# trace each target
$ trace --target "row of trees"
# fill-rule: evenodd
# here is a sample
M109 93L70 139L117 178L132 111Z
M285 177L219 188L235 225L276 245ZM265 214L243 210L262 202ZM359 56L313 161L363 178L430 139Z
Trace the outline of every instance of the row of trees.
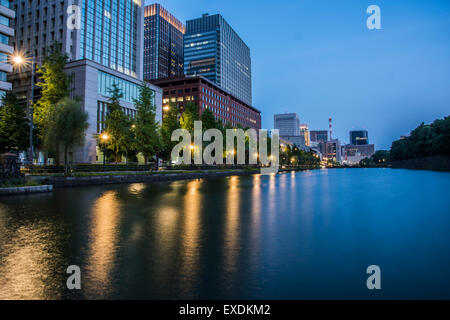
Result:
M390 162L390 151L384 150L379 150L374 153L370 158L366 158L360 161L359 165L363 167L386 165Z
M300 149L296 146L291 147L288 145L280 148L280 165L301 165L316 166L320 166L321 161L319 157L317 157L314 153L305 151Z
M170 104L164 115L164 120L161 126L156 120L156 109L152 90L143 83L138 98L133 101L136 107L136 117L132 118L126 114L120 103L123 94L117 85L113 84L110 93L108 108L103 126L105 130L98 137L98 145L106 149L106 158L119 163L124 156L126 160L136 161L138 153L143 155L146 164L150 159L157 157L170 161L171 151L177 143L171 140L173 130L183 128L194 134L194 121L201 120L203 130L218 129L226 136L226 129L234 129L216 119L210 109L205 109L200 116L196 104L189 102L181 110L174 104ZM86 131L88 127L88 116L81 106L77 98L71 98L71 78L63 71L69 58L61 52L60 46L55 45L55 49L44 59L42 66L38 67L40 94L39 100L33 104L34 144L48 158L54 158L57 165L61 163L60 155L63 155L67 172L69 163L69 152L84 143ZM12 92L5 94L0 112L0 152L25 151L29 144L29 122L26 116L26 109ZM280 148L281 163L288 165L308 164L315 165L321 161L312 154L298 149L297 147ZM270 152L271 140L269 136L267 143ZM249 145L247 140L246 153L248 159Z
M426 125L423 123L411 132L410 136L400 140L395 141L392 145L390 155L392 161L434 156L446 155L450 155L450 116L448 116L443 119L434 121L432 124Z

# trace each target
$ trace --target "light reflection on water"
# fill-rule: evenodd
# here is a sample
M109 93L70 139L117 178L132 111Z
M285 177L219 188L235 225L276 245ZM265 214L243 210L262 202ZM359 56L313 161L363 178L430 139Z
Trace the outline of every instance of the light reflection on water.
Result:
M448 214L450 199L441 194L450 187L450 175L445 173L374 169L370 170L322 170L266 176L231 177L222 179L200 180L147 184L137 184L54 190L54 194L0 198L0 299L50 299L71 298L120 299L135 298L170 299L215 298L253 299L346 298L450 298L450 218ZM385 272L383 278L388 284L380 296L365 290L365 268L372 263L380 264ZM82 291L70 292L65 287L66 269L71 264L81 265L82 273ZM414 291L406 283L417 283Z

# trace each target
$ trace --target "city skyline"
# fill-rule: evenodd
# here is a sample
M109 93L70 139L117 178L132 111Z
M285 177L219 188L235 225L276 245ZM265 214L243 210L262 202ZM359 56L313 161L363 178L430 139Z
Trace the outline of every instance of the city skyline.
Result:
M441 30L449 30L450 22L447 18L450 8L450 4L443 1L432 1L425 3L419 1L375 2L381 9L382 30L368 30L366 26L368 2L362 1L281 1L276 4L263 0L256 7L251 3L232 0L225 3L217 1L195 1L194 5L175 0L159 2L183 22L206 13L213 14L220 13L251 48L253 88L253 105L262 111L263 128L273 128L273 115L281 112L296 112L311 130L327 130L329 117L333 117L333 134L344 143L348 143L348 131L353 130L368 130L377 149L389 149L392 142L407 134L423 121L427 123L448 115L448 103L450 99L448 75L450 64L447 58L450 50L446 36ZM289 64L287 68L279 68L282 63Z

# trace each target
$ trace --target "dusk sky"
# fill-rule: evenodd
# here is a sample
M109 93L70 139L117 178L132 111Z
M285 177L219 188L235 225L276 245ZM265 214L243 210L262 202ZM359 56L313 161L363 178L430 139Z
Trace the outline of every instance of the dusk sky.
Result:
M274 113L296 112L303 123L309 124L311 130L328 129L328 117L333 117L334 136L348 144L348 131L354 129L368 129L370 142L378 149L388 149L393 141L408 133L423 121L427 123L450 114L450 1L418 1L302 0L281 0L277 1L257 0L168 0L159 2L181 21L199 17L204 13L221 14L251 49L253 85L253 105L262 111L263 128L273 129L273 117ZM367 30L366 21L369 16L366 12L367 7L372 4L380 6L382 30ZM147 0L146 4L155 3Z

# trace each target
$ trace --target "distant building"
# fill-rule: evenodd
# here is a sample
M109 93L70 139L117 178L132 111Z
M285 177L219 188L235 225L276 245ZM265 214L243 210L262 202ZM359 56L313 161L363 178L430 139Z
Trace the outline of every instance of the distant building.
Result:
M149 80L184 75L184 52L183 39L185 31L185 26L175 17L159 4L153 4L145 7L144 14L144 68L143 72L145 80Z
M298 135L300 136L280 136L281 139L288 141L295 145L300 149L307 151L310 148L307 148L305 143L305 139L303 135Z
M228 124L234 127L239 125L245 128L261 129L261 112L257 109L232 95L204 77L200 76L190 77L184 76L169 78L152 80L151 83L163 89L163 103L164 107L168 107L170 102L175 103L182 111L187 102L192 102L197 105L199 114L202 114L203 110L208 109L212 112L217 120L221 120L224 124Z
M295 113L287 113L285 114L278 114L274 115L274 128L279 130L279 135L282 136L300 136L300 120L297 114Z
M328 142L328 131L326 130L321 130L319 131L314 130L310 131L310 142L323 143L324 143Z
M231 94L238 99L249 105L252 105L252 79L250 49L220 14L212 15L205 14L200 18L186 21L186 32L184 38L184 66L186 75L192 76L201 75L217 85L221 89Z
M368 145L369 143L368 135L368 131L364 130L360 130L356 131L350 131L350 145Z
M341 158L341 144L339 140L338 139L334 139L325 143L321 143L323 146L323 150L322 154L324 159L336 161L336 162L341 163L342 159Z
M375 152L375 147L372 143L371 145L347 145L344 147L343 156L343 163L350 164L359 164L360 161L366 158L370 158Z
M12 65L8 63L9 59L8 58L12 53L13 55L14 48L9 45L9 41L10 37L14 37L14 30L11 26L16 16L15 11L11 9L12 7L10 0L5 0L0 2L0 15L1 19L0 24L0 99L4 96L5 92L12 89L12 85L7 79L7 74L13 71Z
M279 134L282 139L289 141L294 144L301 149L306 149L306 141L305 137L300 129L300 119L296 113L288 113L284 114L278 114L274 115L274 128L279 130Z
M310 137L309 126L306 124L301 124L300 127L301 134L304 136L305 141L305 145L309 147L310 145Z

